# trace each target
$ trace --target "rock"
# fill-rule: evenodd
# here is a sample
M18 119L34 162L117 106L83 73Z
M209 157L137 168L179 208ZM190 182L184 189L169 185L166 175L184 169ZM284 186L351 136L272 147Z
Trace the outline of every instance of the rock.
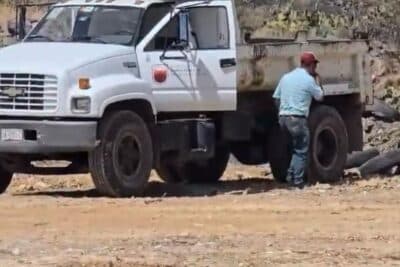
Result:
M329 184L321 184L319 183L315 185L315 188L321 190L328 190L332 189L332 186Z
M365 126L364 125L365 133L371 133L373 128L374 128L375 125L374 124L371 120L368 120Z
M357 182L357 185L363 188L377 188L379 185L379 180L375 179L371 179L369 180L361 180Z
M41 190L48 189L50 186L47 184L41 181L37 182L33 185L33 188L37 190Z
M15 256L19 256L21 253L19 248L14 248L11 252L12 255Z

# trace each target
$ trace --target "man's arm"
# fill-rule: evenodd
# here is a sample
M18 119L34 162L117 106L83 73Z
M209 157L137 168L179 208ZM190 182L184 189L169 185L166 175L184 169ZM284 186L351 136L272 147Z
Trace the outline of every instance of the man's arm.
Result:
M274 103L276 108L279 110L280 106L281 90L281 81L280 81L273 95Z
M320 76L317 73L315 76L315 79L313 79L312 83L310 86L310 90L311 94L316 101L323 101L324 95L323 88L322 88Z

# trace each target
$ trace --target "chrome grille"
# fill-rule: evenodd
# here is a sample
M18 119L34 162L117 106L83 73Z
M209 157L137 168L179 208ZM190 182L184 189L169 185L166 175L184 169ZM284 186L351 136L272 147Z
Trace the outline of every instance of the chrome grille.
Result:
M57 80L56 76L48 75L30 74L0 73L0 110L23 110L46 111L54 111L57 107Z

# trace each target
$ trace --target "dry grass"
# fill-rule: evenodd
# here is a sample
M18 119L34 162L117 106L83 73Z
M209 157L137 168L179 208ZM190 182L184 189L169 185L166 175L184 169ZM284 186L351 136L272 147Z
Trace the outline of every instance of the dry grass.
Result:
M8 30L7 29L7 21L15 17L15 11L11 6L5 5L0 5L0 28L4 31Z
M11 5L4 4L0 4L0 36L3 32L7 34L7 21L15 18L15 9L16 8ZM27 18L30 19L38 19L42 16L46 9L41 10L37 8L28 8L27 13Z

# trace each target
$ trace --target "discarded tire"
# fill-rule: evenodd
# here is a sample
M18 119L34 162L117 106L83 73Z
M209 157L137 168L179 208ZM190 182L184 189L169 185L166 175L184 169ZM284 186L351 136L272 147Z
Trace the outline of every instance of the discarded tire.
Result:
M367 106L367 110L366 111L367 115L371 115L380 119L384 121L391 122L400 120L400 113L395 109L388 104L386 102L376 98L374 98L374 104L370 106Z
M364 151L360 151L354 152L348 155L347 158L346 165L346 169L349 169L359 167L366 162L371 159L379 155L379 151L377 149L373 148L374 149L369 149Z
M400 149L397 149L378 156L371 159L365 163L359 168L360 174L361 176L365 178L372 175L381 173L396 165L400 164Z

